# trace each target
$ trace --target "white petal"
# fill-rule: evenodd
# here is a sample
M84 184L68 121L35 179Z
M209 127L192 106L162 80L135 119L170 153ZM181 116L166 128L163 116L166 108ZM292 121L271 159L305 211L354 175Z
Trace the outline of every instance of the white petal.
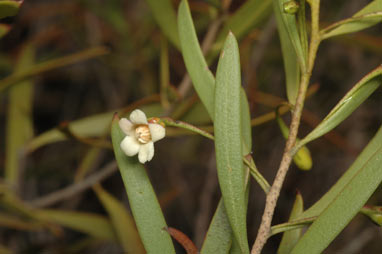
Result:
M130 115L130 120L135 124L147 124L147 118L144 112L138 109L134 110Z
M134 126L132 122L125 118L121 118L119 121L119 125L121 129L126 135L131 136L131 134L134 130Z
M149 124L149 127L151 135L152 141L155 142L165 137L165 129L162 125L158 124Z
M140 148L138 156L139 161L143 164L144 163L151 160L153 158L154 154L154 147L153 142L150 142L144 145L141 145Z
M123 140L120 145L121 148L127 156L132 156L136 155L139 151L140 149L140 145L135 138L136 137L126 136Z

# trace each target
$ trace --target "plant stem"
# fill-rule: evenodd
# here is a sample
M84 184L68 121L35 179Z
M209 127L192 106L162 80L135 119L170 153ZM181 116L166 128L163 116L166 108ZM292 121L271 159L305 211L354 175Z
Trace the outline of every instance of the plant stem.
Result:
M270 236L272 219L276 205L285 177L287 173L293 157L292 151L296 142L297 135L303 108L307 89L311 75L318 47L320 42L319 23L319 0L310 0L312 21L311 23L312 29L309 51L307 70L302 75L295 106L292 112L292 118L290 126L290 131L279 168L274 181L266 198L266 202L264 211L256 239L251 251L251 254L260 254L267 240Z

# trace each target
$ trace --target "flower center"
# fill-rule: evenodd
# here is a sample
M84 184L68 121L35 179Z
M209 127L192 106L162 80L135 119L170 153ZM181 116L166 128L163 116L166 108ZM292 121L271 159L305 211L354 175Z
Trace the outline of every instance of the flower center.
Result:
M135 129L135 135L137 139L140 143L145 144L151 141L151 134L148 125L138 125Z

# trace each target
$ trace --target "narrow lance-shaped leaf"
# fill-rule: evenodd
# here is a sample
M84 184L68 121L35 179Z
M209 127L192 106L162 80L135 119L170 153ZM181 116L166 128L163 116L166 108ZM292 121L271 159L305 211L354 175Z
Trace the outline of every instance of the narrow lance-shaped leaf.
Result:
M326 28L321 31L323 39L344 34L356 32L362 30L379 23L382 21L382 0L374 0L361 10L352 16L353 17L336 23Z
M241 140L242 140L240 90L241 86L239 52L237 43L233 34L229 33L225 42L218 65L215 92L215 118L214 123L216 156L219 182L227 214L235 237L243 253L249 253L247 238L246 223L245 188L245 172L243 168Z
M178 27L181 46L183 58L187 69L193 83L195 89L206 108L211 118L214 118L214 84L215 80L213 75L209 69L199 45L198 39L196 34L191 15L187 0L182 0L179 6L178 17Z
M132 217L125 207L115 198L103 189L101 185L97 185L93 188L102 204L108 213L120 244L123 248L123 250L127 253L142 254L146 253L138 234Z
M309 218L320 215L332 201L336 199L339 194L344 188L352 179L361 170L363 165L368 161L373 153L381 147L382 141L382 128L380 128L374 137L369 143L363 150L362 152L351 166L329 191L318 201L312 206L303 213L298 219L304 219Z
M147 253L157 253L170 254L175 252L170 235L164 230L167 226L156 196L150 181L142 164L139 163L136 157L129 157L124 154L120 147L120 145L125 135L121 130L118 123L120 118L115 114L112 124L111 136L115 155L128 197L131 209L142 241Z
M377 68L367 75L356 84L340 101L323 120L318 126L303 139L299 142L297 146L298 148L315 139L325 134L334 128L344 120L361 104L382 84L382 66L377 67Z
M22 149L28 140L32 138L33 134L32 109L33 89L33 82L30 80L25 80L14 85L9 91L9 103L7 116L6 143L5 174L6 181L17 188L18 187L20 163L23 153ZM25 45L21 51L16 68L16 72L20 71L21 72L33 65L35 56L34 47L31 45Z
M382 161L382 145L380 145L378 149L374 151L366 162L342 190L338 194L336 197L311 225L308 230L294 248L291 253L294 254L301 254L305 253L316 254L322 253L324 250L334 239L358 212L380 184L382 180L382 169L381 165Z
M299 66L303 72L306 68L306 56L303 49L301 42L297 25L296 20L295 14L291 14L283 12L283 5L289 0L273 0L274 10L275 14L280 16L284 26L285 27L279 27L279 31L281 29L285 29L289 37L289 39L291 43L292 44L298 60Z
M289 254L292 249L297 242L300 238L302 233L302 228L298 229L296 229L288 231L286 231L283 235L280 245L277 252L279 254ZM289 221L293 221L296 217L302 213L304 208L303 201L301 193L298 192L294 203L292 209L289 219Z
M181 48L180 47L176 24L176 14L174 9L170 0L146 0L151 10L156 21L164 33L177 49Z

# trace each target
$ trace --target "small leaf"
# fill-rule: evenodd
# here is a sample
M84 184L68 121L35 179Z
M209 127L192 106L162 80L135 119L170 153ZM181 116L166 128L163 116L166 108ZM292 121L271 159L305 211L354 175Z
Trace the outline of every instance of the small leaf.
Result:
M198 254L198 250L194 243L189 238L189 237L182 232L174 228L170 227L164 229L186 250L187 254Z
M167 227L165 220L153 188L142 164L138 161L137 156L133 157L129 157L124 154L120 147L121 142L125 136L118 125L119 117L115 114L112 124L111 136L115 155L128 197L131 209L142 241L147 253L155 253L159 250L163 253L170 254L175 252L171 238L167 232L163 229Z
M326 28L321 31L322 37L324 39L335 36L356 32L362 30L379 23L382 21L382 0L374 0L365 7L350 18L336 23Z
M225 42L218 65L215 92L215 119L214 123L215 137L215 145L217 166L219 182L226 211L233 231L243 253L249 253L247 237L246 222L245 189L245 173L242 160L242 149L241 142L242 138L240 92L241 86L239 52L237 43L233 34L229 33Z
M33 213L37 216L43 221L53 222L61 225L90 235L101 239L117 241L117 237L112 226L110 222L106 217L94 214L83 212L78 212L58 210L48 209L38 210Z
M176 14L174 9L170 0L146 0L151 10L156 21L163 32L176 48L180 49L180 45L177 30L176 23L177 25L176 18Z
M377 225L380 226L382 226L382 206L364 206L360 211L361 213L365 215Z
M374 70L367 75L356 84L340 101L330 112L322 121L319 125L297 144L297 148L298 148L315 139L325 134L334 128L344 120L361 104L382 84L382 66L379 66Z
M350 180L338 194L335 198L319 216L313 223L291 252L293 254L301 254L305 253L316 254L322 253L324 250L334 239L358 212L367 201L382 181L382 169L381 165L382 161L382 146L380 143L380 147L372 153L367 161L363 164L358 172Z
M288 231L286 231L283 235L280 245L277 252L279 254L289 254L292 249L297 242L300 238L302 233L302 228L298 229L296 229ZM289 221L292 221L299 215L303 212L303 200L301 194L298 192L296 196L295 202L294 202L290 217L289 216Z
M93 188L97 195L97 196L108 213L110 217L113 226L119 240L119 242L127 253L142 254L146 253L138 234L133 220L131 216L123 205L117 199L112 196L101 187L101 185L97 185Z
M0 2L0 19L11 16L15 16L18 12L21 5L23 1L13 1L3 0L1 1Z

